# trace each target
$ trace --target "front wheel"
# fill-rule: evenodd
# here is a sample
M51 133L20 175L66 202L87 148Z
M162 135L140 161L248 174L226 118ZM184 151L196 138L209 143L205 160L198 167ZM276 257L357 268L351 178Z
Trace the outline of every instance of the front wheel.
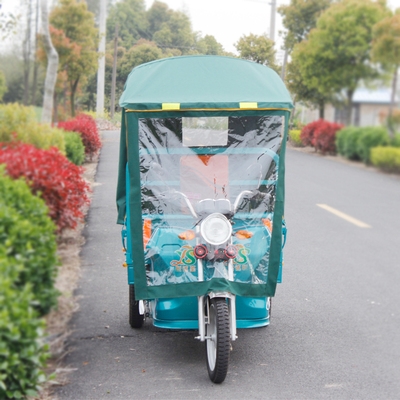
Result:
M135 292L134 285L129 285L129 323L132 328L141 328L143 324L144 320L144 315L140 313L139 307L139 303L140 302L135 299Z
M228 305L225 299L221 298L215 298L210 300L208 323L206 326L206 348L208 375L213 383L221 383L225 380L227 373L229 361L230 343L230 330Z

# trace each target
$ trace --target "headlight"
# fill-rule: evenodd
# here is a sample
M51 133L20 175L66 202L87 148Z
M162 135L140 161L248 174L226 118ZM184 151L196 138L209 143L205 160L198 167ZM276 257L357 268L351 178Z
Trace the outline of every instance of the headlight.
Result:
M214 213L205 218L201 224L200 231L202 236L206 242L212 245L220 245L226 243L230 238L232 234L232 228L231 224L228 220L224 215L218 213Z

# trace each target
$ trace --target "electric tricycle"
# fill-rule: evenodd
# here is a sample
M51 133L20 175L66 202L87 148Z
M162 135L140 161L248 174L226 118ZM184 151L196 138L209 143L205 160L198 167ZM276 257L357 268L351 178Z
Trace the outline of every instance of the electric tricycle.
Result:
M156 327L169 329L198 330L197 339L205 343L208 374L213 383L222 383L226 377L232 342L237 339L237 329L263 327L270 323L271 299L281 278L283 261L282 250L287 235L284 220L284 159L289 117L293 106L288 92L277 73L266 66L237 58L214 56L184 56L153 61L134 68L128 78L120 102L122 117L117 195L118 221L122 226L122 239L125 252L129 289L129 323L134 328L140 328L146 318L151 318Z

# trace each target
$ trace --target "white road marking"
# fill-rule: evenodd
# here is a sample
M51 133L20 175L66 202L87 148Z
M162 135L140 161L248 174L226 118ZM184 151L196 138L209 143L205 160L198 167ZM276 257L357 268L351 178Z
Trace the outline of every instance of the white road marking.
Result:
M359 227L364 228L371 228L371 226L363 222L340 211L325 204L317 204L317 206L351 223Z

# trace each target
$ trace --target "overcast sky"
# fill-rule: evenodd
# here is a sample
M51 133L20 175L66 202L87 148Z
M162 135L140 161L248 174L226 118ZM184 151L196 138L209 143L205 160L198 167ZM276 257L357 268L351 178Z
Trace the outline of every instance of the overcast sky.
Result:
M181 10L186 12L191 17L193 30L202 32L203 36L207 34L213 35L219 43L223 45L225 50L230 52L237 53L234 45L242 35L247 35L253 33L258 35L265 34L269 35L270 27L271 5L270 7L271 0L161 0L174 10ZM280 14L276 13L276 19L275 40L278 53L278 57L281 56L282 37L278 34L283 28ZM395 8L400 7L400 0L389 0L388 4ZM290 0L276 0L277 6L291 3ZM148 9L155 0L145 0Z
M270 27L271 6L270 5L271 0L160 0L169 5L170 9L185 11L191 19L193 30L201 32L203 36L207 34L213 35L219 43L223 45L225 50L233 53L237 53L234 44L238 41L241 36L253 33L258 35L265 34L269 35ZM282 42L282 38L279 33L283 28L280 14L276 13L276 20L275 39L278 58L282 57L283 51L281 50ZM15 9L16 0L2 0L3 8L4 11ZM388 4L393 8L400 8L400 0L388 0ZM291 0L276 0L278 6L284 4L289 4ZM155 0L145 0L148 9ZM0 42L0 51L3 46Z

